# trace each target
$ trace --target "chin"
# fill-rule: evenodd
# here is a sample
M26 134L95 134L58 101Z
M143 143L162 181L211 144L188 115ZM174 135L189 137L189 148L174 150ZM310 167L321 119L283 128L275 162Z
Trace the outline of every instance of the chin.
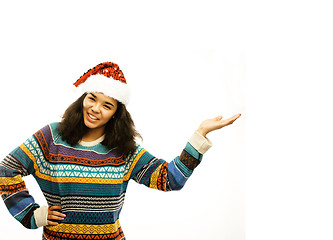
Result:
M98 126L97 125L92 123L85 119L84 118L84 122L85 126L91 129L97 128Z

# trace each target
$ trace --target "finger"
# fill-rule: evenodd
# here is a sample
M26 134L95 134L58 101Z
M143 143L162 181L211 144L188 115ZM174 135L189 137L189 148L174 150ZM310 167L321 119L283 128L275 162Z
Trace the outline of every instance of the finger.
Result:
M62 207L60 206L53 206L51 207L50 207L48 212L49 212L50 215L51 211L53 215L61 216L65 216L66 215L61 212Z
M56 212L52 212L48 214L48 219L59 220L64 220L65 215L60 213L60 214Z
M222 120L223 116L219 115L221 116L216 117L215 120L218 121Z
M50 221L48 220L47 222L48 226L55 226L59 224L56 222Z
M242 115L240 114L241 113L237 114L231 117L232 120L236 120L237 119Z
M50 211L48 214L48 219L50 219L63 220L66 215L62 213L55 211Z
M63 215L63 213L59 211L56 210L54 211L49 210L48 213L51 214L59 216Z
M234 115L234 116L230 118L230 124L231 124L238 119L241 115L242 114L238 114Z
M241 116L241 114L237 114L223 121L224 126L230 125L231 124Z
M61 208L61 206L51 206L53 207L49 207L48 214L48 219L51 220L56 220L60 221L65 219L66 215L56 210L60 210Z
M61 210L61 206L52 206L48 208L51 210Z

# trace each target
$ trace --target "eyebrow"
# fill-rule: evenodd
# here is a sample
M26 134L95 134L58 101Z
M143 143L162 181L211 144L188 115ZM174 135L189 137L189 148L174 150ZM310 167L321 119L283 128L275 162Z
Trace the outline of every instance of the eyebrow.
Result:
M111 105L113 108L114 106L115 105L109 102L105 102L105 104ZM92 93L90 93L93 97L97 99L97 96Z
M98 98L92 93L88 93L91 94L94 98Z

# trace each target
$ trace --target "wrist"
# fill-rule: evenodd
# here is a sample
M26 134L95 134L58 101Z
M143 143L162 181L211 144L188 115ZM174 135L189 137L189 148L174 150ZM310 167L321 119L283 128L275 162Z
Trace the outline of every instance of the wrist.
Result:
M197 129L197 132L201 134L202 136L206 138L207 133L208 133L204 128L200 127Z

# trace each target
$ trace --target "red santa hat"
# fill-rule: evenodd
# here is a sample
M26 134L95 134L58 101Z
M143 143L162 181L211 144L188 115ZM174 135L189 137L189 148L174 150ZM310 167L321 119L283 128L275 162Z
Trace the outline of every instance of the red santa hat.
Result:
M126 105L128 104L130 95L130 91L123 73L119 68L117 64L110 62L105 62L100 64L89 70L78 79L74 84L74 86L79 88L83 90L83 92L99 92L105 94L105 95L113 98Z

